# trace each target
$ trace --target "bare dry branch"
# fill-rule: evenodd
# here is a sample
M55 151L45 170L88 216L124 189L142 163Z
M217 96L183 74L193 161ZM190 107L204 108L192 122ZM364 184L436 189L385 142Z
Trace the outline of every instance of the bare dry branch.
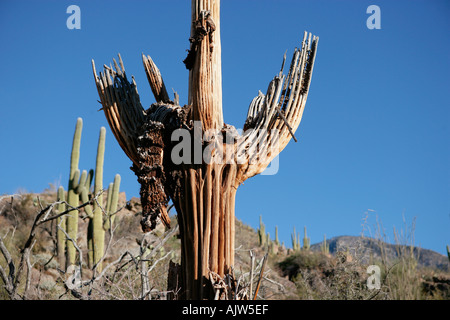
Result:
M253 300L256 300L257 298L258 293L260 288L261 283L264 273L264 269L267 262L267 257L268 257L267 253L266 253L263 259L263 263L261 269L258 281L257 286L253 295Z

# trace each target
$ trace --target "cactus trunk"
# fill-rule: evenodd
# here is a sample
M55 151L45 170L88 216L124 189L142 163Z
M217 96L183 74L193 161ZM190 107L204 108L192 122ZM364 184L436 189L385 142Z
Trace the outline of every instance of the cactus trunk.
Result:
M278 228L279 227L275 226L275 243L278 247L280 244L278 236Z
M61 269L65 266L65 255L66 241L66 237L63 231L65 229L66 217L62 216L57 219L57 250L58 262ZM57 201L65 201L65 196L64 187L60 186L57 193ZM61 213L66 210L66 205L63 203L57 205L58 212Z
M78 185L79 170L78 168L80 152L80 147L82 127L83 123L81 118L77 119L75 132L73 140L70 165L69 187L68 189L67 202L70 207L77 207L79 204L79 195L74 191ZM67 239L67 254L66 267L75 264L76 256L76 250L72 240L76 242L78 230L78 217L79 213L77 209L69 213L66 220L66 231L70 239Z
M103 189L103 166L104 162L105 140L106 129L102 126L100 133L97 152L94 188L94 194L98 196L97 201L94 202L93 207L93 217L90 221L92 224L92 242L93 262L94 266L97 265L97 270L100 272L102 268L101 260L104 254L104 244L105 232L103 228L103 195L101 192Z
M300 250L300 235L296 232L295 225L293 228L293 234L291 234L291 238L292 246L293 251L297 251Z
M266 243L266 236L267 238L265 231L265 226L263 222L262 221L262 217L260 214L260 226L257 231L258 231L259 245L262 247L264 247Z
M309 250L310 248L310 238L307 237L307 233L306 226L304 228L303 248L305 250Z
M113 223L117 209L118 204L120 181L120 175L117 174L108 191L108 202L106 212L103 206L103 171L106 129L103 126L100 131L97 152L95 173L94 194L96 198L92 203L85 205L83 210L89 221L87 234L88 256L89 267L94 268L98 271L102 270L101 261L104 255L105 230L109 229ZM85 204L91 201L89 197L92 180L94 176L94 170L90 170L89 173L85 170L80 174L79 166L80 149L82 126L82 119L78 118L75 130L71 154L69 182L69 188L67 194L67 209L63 204L58 207L59 212L72 208L79 207L80 200ZM71 266L75 265L77 254L74 244L77 240L79 215L79 210L74 210L58 220L60 227L57 234L58 244L58 258L61 266L65 264L66 270ZM64 189L61 187L58 191L58 200L64 200ZM65 229L69 237L67 237L61 229ZM64 264L64 252L66 252L66 258ZM104 213L106 213L106 219L104 219Z
M110 183L110 185L108 189L108 203L106 211L107 215L107 216L104 223L104 230L108 230L114 225L114 221L116 216L117 206L118 208L119 190L120 186L121 178L119 174L116 174L114 181L114 183Z
M329 245L327 244L326 235L324 235L324 237L321 247L321 251L325 254L329 254Z

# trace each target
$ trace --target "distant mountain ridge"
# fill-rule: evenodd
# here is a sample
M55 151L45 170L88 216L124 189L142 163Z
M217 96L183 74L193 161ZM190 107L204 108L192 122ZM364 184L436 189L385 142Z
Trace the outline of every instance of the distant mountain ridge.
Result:
M382 250L384 249L385 255L389 263L394 264L398 258L400 252L408 252L405 250L410 250L409 246L386 243L386 242L376 239L367 237L355 236L338 236L326 240L329 247L330 253L334 255L337 251L347 251L352 255L361 260L362 263L369 263L372 261L380 261L382 258ZM432 250L415 247L413 249L413 254L417 261L417 265L420 269L425 267L438 269L444 271L450 271L450 265L448 257ZM322 242L311 245L311 250L316 251L320 251Z

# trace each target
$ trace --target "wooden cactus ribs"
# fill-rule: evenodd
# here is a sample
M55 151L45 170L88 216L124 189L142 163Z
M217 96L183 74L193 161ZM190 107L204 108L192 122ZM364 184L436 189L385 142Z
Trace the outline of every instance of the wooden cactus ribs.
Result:
M301 46L294 50L288 74L282 74L287 55L284 55L281 70L270 82L265 93L260 92L250 103L243 133L239 134L233 126L224 123L222 109L220 19L220 0L192 0L192 17L189 52L184 62L189 72L189 88L188 105L180 107L177 94L171 101L159 69L149 56L142 55L145 71L156 102L146 110L142 107L134 78L130 82L127 78L121 57L118 64L113 58L114 67L104 65L104 70L98 74L92 61L95 80L103 110L112 131L121 147L133 163L132 167L141 185L140 193L143 210L142 227L144 231L152 230L160 219L167 227L171 223L167 213L168 200L172 200L180 227L181 249L181 266L171 268L180 274L173 279L181 279L182 296L188 299L215 298L218 290L211 281L211 274L221 278L230 273L234 265L235 199L237 188L247 179L261 173L292 139L301 121L308 93L319 38L305 32ZM192 144L191 159L175 164L172 160L171 155L179 141L171 141L172 135L176 129L185 129ZM198 161L198 144L201 153Z
M167 207L168 199L164 187L165 178L163 160L163 149L165 145L164 139L170 141L170 135L164 134L185 119L184 112L181 107L170 104L166 105L154 104L146 112L142 108L134 79L131 83L127 80L122 60L119 54L119 65L114 58L115 70L105 65L104 70L97 77L94 62L93 69L100 98L108 122L117 140L124 151L133 162L131 169L135 172L141 185L140 195L143 208L143 217L141 221L142 228L145 233L155 228L158 217L166 226L170 227L170 219L167 213ZM158 70L151 60L143 56L143 60L149 80L157 100L167 100L168 96Z

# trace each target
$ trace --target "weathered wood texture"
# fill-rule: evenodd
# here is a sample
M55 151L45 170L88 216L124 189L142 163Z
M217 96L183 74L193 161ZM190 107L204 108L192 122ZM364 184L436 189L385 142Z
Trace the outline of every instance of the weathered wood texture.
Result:
M220 22L220 0L192 0L191 35L190 39L191 45L187 60L191 60L186 63L187 68L190 69L189 76L189 100L188 104L193 106L193 120L202 122L203 130L214 129L221 129L224 125L222 109L222 84L221 61Z
M309 89L318 41L318 37L305 33L301 46L295 49L287 75L282 74L286 56L284 56L281 70L270 83L265 94L261 92L251 101L244 127L244 133L240 135L234 127L223 123L222 105L220 41L220 13L218 0L192 0L192 23L189 54L184 62L189 70L189 106L179 107L177 99L170 101L160 71L149 56L143 55L143 61L149 83L156 101L146 111L142 108L134 79L130 83L127 79L122 60L119 55L120 67L114 59L114 68L106 66L98 76L93 62L94 74L103 110L113 133L123 150L133 162L133 169L141 186L141 199L143 207L143 218L141 222L144 231L152 230L160 219L168 227L170 223L166 207L170 198L174 203L180 228L181 246L181 267L171 267L171 283L179 283L175 279L181 279L181 298L192 299L210 299L215 297L211 282L211 275L223 278L234 264L235 210L235 197L238 186L247 179L262 172L283 149L294 135L301 121ZM209 155L197 162L195 152L190 161L179 164L173 163L172 152L177 142L172 140L172 135L178 128L187 130L193 144L199 143L201 155ZM201 128L196 128L195 121L201 121ZM180 277L174 275L175 270L180 270Z
M236 151L238 162L242 164L239 171L238 179L240 183L253 176L261 173L280 152L285 148L300 124L308 95L318 42L319 38L305 32L301 47L295 49L287 76L283 75L283 70L271 81L265 95L260 92L250 104L246 121L244 125L245 132L238 142ZM284 66L284 57L282 66Z
M154 96L157 102L162 102L169 103L170 101L163 79L159 70L153 61L150 56L145 56L143 53L142 57L144 66L148 80Z
M104 65L104 71L97 74L94 61L92 60L93 71L102 107L109 125L116 139L121 147L134 164L139 165L139 160L137 154L137 134L138 130L143 124L145 117L145 113L141 104L134 77L131 84L127 79L122 59L119 54L120 67L114 58L115 71L110 67Z

